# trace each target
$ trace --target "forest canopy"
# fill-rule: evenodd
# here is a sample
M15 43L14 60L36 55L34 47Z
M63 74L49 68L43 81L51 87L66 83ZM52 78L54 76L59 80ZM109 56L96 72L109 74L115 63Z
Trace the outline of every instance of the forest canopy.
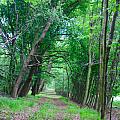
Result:
M120 92L120 16L119 12L120 8L120 0L1 0L0 3L0 93L5 94L14 98L27 96L26 95L31 91L32 96L38 94L42 91L47 87L51 87L54 88L57 94L67 97L78 103L82 105L86 105L99 111L101 111L101 118L104 118L106 109L110 104L114 96L117 96Z

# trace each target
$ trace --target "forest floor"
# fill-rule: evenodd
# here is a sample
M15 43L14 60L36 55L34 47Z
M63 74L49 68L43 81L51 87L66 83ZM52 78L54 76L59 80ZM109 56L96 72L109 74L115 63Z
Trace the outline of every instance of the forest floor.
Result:
M28 104L29 107L26 107L26 105L23 109L22 107L20 108L18 103L16 103L16 108L14 108L15 104L13 104L13 106L9 106L13 109L11 111L7 111L6 108L4 110L0 111L0 120L100 120L100 115L94 110L87 108L80 108L80 106L73 102L63 97L52 94L52 95L41 94L35 98L31 97L26 98L28 99L27 103L23 99L18 102L23 101L22 103L19 103L23 106L27 104ZM119 114L120 116L120 111L116 110L113 110L112 116L112 120L120 120L116 115ZM107 116L107 120L109 120L109 113ZM33 102L35 103L37 104L33 104ZM9 104L11 105L11 103ZM17 111L16 109L17 107Z

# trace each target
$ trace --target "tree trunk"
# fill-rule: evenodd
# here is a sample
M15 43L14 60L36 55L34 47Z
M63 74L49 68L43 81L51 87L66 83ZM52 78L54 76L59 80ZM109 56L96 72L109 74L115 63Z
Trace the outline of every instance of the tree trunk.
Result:
M65 85L64 85L64 73L63 73L63 78L62 78L62 94L60 94L64 96L64 87ZM64 72L64 71L63 71Z
M120 45L119 47L120 42L120 38L118 41L118 44L115 51L114 55L114 59L112 60L112 64L110 70L110 78L109 89L109 93L107 101L107 103L108 105L112 97L112 93L114 86L116 82L117 72L117 68L119 64L120 60L120 50L119 52L120 48ZM114 69L115 71L116 72L113 71Z
M110 30L109 39L107 47L106 61L106 67L107 67L108 62L109 58L110 51L113 39L114 35L115 28L115 24L118 14L119 5L120 1L118 0L116 0L116 10L113 15L111 26ZM106 69L107 69L108 68L106 68Z
M112 120L112 108L113 100L113 96L111 100L110 112L110 120Z
M31 67L28 77L24 84L22 88L18 93L19 96L22 97L27 95L29 91L31 86L32 78L34 71L36 67L32 68L34 67Z
M39 68L38 69L39 75L40 73L38 80L37 78L37 83L36 94L39 94L39 91L42 79L41 81L41 79L42 67L42 66ZM39 61L42 65L42 57L41 58L40 56Z
M98 95L97 93L98 97L98 103L97 110L99 113L101 108L99 107L101 107L100 104L100 98L101 100L100 95L101 85L100 76L101 72L100 71L101 71L102 63L102 43L101 39L102 35L102 32L100 32L99 41L99 60L100 64L99 67L99 71L97 72L99 72L98 77L99 75L98 86ZM101 16L103 16L103 1L105 0L102 0L101 8L100 13ZM102 17L100 20L100 25L102 30L103 21Z
M39 78L38 80L37 78L37 83L36 94L39 94L39 91L41 83L41 78Z
M11 51L11 56L9 70L9 79L8 77L9 81L9 90L11 91L8 91L11 95L12 93L11 94L12 90L13 82L15 78L14 79L15 75L15 69L16 63L15 59L16 61L15 56L15 46L12 46Z
M39 92L42 92L45 82L44 80L41 80L41 85L39 87Z
M45 83L45 81L44 80L38 79L36 81L35 79L34 85L32 87L32 94L30 95L34 95L39 93L39 91L40 93L43 88ZM51 71L52 65L52 61L53 60L49 59L47 72L49 73ZM42 58L41 61L42 63Z
M30 94L35 96L37 87L37 79L34 83L34 85L32 87L31 91L33 92Z
M105 92L106 84L106 43L107 31L108 17L108 0L104 0L104 5L103 3L104 7L104 19L103 28L103 32L102 36L103 34L102 43L102 49L100 57L100 63L101 61L100 68L100 92L99 90L100 94L99 92L100 96L100 100L101 112L101 119L104 120L105 116L106 102L106 90Z
M93 29L92 31L93 27L92 29L93 25L93 19L92 21L93 17L93 10L92 13L90 20L91 18L90 25L90 32L89 45L89 52L88 50L89 59L88 72L86 86L85 94L83 104L84 106L86 103L89 91L90 84L91 70L92 64L91 66L92 62L92 54L91 56L92 48L92 33Z
M67 96L69 99L70 88L70 84L69 75L67 67L66 68L67 80L68 80L67 85L68 83L67 88L68 86L67 91Z
M31 95L35 95L34 96L38 93L40 93L43 89L45 81L44 80L40 80L39 90L36 88L38 88L37 85L37 81L38 83L37 79L34 83L34 85L32 87L32 91Z
M37 49L39 44L42 42L46 35L46 34L50 27L51 23L51 21L48 21L46 25L44 30L43 31L41 36L39 40L37 40L33 46L31 51L27 59L24 63L19 75L13 87L13 91L11 96L14 98L16 98L17 97L18 89L23 77L28 69L28 66L30 62L32 57L35 53Z
M108 70L107 68L109 60L111 47L113 40L115 28L115 24L117 19L118 14L118 10L120 1L118 0L116 0L116 10L113 15L111 26L110 31L108 43L106 50L106 75ZM106 76L106 82L107 80L107 74ZM107 95L107 99L109 96L110 95ZM107 83L106 86L107 88L108 87ZM110 91L107 92L111 93ZM109 99L107 102L108 104ZM107 90L107 89L106 87L106 92Z
M108 43L108 45L106 45L107 28L108 16L108 0L105 0L104 3L104 20L103 33L102 48L101 55L100 60L101 58L100 63L101 63L100 66L100 92L99 90L100 94L99 92L100 97L101 113L101 119L104 119L105 115L106 103L106 94L107 78L107 67L109 58L110 48L112 47L110 47L112 43L114 32L115 27L115 23L117 16L118 12L117 14L117 8L113 16L113 18L111 26L110 35ZM118 5L118 0L116 2ZM116 9L118 6L117 4Z

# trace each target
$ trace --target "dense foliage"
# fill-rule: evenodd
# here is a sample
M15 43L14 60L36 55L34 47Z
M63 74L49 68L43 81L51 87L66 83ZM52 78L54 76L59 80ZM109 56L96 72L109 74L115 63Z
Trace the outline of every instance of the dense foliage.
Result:
M51 88L55 88L56 93L67 97L83 105L87 105L100 111L101 109L101 118L104 118L105 108L110 105L111 99L112 97L117 95L120 91L120 28L119 11L120 7L119 4L119 0L73 0L8 0L4 0L0 2L0 70L0 92L11 96L16 97L20 96L22 97L27 95L30 90L32 91L32 96L37 94L47 87Z

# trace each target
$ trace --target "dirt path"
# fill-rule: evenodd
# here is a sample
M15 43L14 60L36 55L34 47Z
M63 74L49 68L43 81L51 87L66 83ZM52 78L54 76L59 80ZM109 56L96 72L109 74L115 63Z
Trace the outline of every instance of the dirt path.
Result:
M53 98L52 96L52 98L48 97L44 97L40 98L40 99L37 105L32 107L26 108L25 110L18 112L12 113L10 112L8 113L4 111L0 112L0 114L2 117L1 116L0 120L30 120L28 119L32 116L34 116L34 114L40 110L42 105L46 104L44 103L49 103L53 105L57 106L58 110L60 110L56 113L55 118L55 120L64 120L64 117L67 116L65 115L70 116L71 120L80 120L80 119L79 115L72 116L74 117L72 119L70 115L71 114L64 114L64 112L63 112L67 107L68 105L63 102L58 98L57 97Z
M63 110L61 109L66 109L67 105L61 101L57 98L53 98L53 100L52 98L50 102L55 105L60 109Z
M73 120L80 120L80 118L79 114L74 115L76 116L71 116L70 114L66 114L61 111L65 110L67 107L67 105L61 101L59 101L61 100L57 98L53 98L52 100L51 98L51 103L55 105L59 108L61 112L58 112L56 115L56 119L54 120L64 120L64 116L67 116L65 115L70 116L70 119Z
M116 109L116 108L112 110L112 112L111 116L112 116L111 120L120 120L120 109ZM110 120L110 113L108 111L107 116L107 120Z
M65 110L70 106L66 104L61 100L60 99L58 96L54 97L52 95L51 99L50 97L46 97L44 96L41 98L40 99L37 105L32 107L27 108L24 110L20 112L12 113L9 114L9 116L11 117L7 118L4 116L8 113L4 113L4 110L3 113L1 113L3 117L4 118L0 119L1 120L29 120L30 117L35 115L35 113L39 111L42 108L40 107L46 103L49 103L56 106L58 110L56 114L55 112L55 118L54 120L65 120L64 118L69 118L67 119L66 120L83 120L81 119L80 118L79 112L78 114L66 113ZM112 115L112 120L120 120L120 110L113 110ZM107 115L107 120L111 120L109 118L109 112ZM50 118L46 119L44 120L52 120L54 119L48 119Z
M30 115L31 116L34 116L35 112L36 112L41 109L40 108L45 102L46 104L46 102L54 105L58 107L57 108L60 110L56 113L55 118L55 120L64 120L64 117L67 116L68 117L69 115L70 120L80 120L80 118L79 114L77 114L73 116L70 115L72 114L66 114L63 112L67 107L68 105L63 102L58 98L51 98L43 97L39 100L41 101L38 103L39 104L31 108L28 108L25 110L24 111L13 114L11 120L29 120Z

